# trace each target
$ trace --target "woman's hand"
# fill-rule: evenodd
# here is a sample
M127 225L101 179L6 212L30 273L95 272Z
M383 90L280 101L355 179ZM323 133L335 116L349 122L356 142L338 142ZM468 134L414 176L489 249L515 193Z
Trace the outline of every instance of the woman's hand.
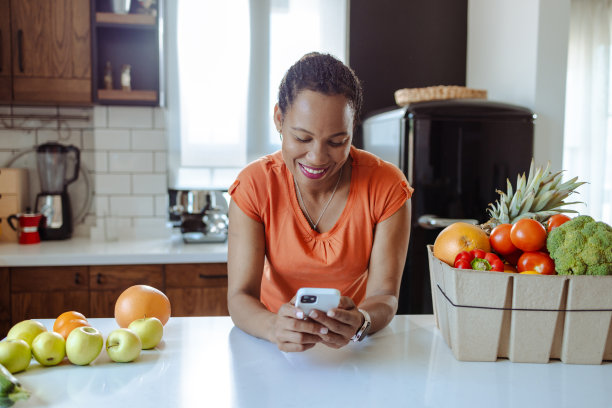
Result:
M364 318L362 314L357 308L352 299L346 296L342 296L338 307L330 310L327 314L316 310L312 311L309 315L311 319L319 323L328 329L328 333L322 333L318 334L321 343L333 348L341 348L349 343L351 339L363 324Z
M303 312L290 303L285 303L279 310L273 321L272 334L272 341L276 343L279 349L286 352L297 352L307 350L315 346L317 342L321 342L321 335L328 332L328 328L310 319L304 319Z

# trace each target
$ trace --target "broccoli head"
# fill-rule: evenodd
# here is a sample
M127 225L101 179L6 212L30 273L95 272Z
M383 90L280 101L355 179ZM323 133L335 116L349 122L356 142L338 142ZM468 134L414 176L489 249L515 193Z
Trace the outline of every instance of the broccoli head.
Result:
M548 234L546 247L555 263L556 272L560 275L612 275L612 227L603 222L597 222L592 217L583 215L568 221L553 230Z

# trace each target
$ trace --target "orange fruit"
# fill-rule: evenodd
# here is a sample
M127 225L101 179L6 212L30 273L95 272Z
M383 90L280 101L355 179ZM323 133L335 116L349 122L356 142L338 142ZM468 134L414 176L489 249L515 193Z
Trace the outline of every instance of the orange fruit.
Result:
M459 252L466 251L470 251L474 249L480 249L486 252L491 252L489 238L485 231L476 225L461 222L457 222L448 226L441 231L434 242L433 251L434 256L453 267L455 258Z
M169 300L165 294L156 288L146 285L135 285L126 289L118 298L115 305L115 318L120 327L125 328L135 320L147 317L157 317L164 326L169 319L171 314L171 306Z
M56 319L53 326L53 331L57 331L60 327L68 321L75 319L81 319L87 321L86 317L81 313L76 311L68 311L59 315Z
M67 339L68 335L75 329L79 327L86 326L91 326L86 320L82 319L73 319L67 321L56 330L54 328L54 331L60 334L65 339Z

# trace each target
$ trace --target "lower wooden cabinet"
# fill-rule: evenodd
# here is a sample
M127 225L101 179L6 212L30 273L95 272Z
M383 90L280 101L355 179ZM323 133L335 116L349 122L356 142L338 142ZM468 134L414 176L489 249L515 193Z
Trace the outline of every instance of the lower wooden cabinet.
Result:
M12 325L22 320L34 318L54 318L67 310L76 310L88 317L113 317L115 301L122 291L135 284L146 284L162 290L169 298L172 308L172 316L212 316L229 315L227 304L227 263L205 263L199 264L74 266L32 267L0 267L0 339L4 337Z
M139 284L143 284L151 286L163 291L164 289L164 265L115 265L111 266L89 266L90 292L90 317L114 317L114 308L115 302L118 297L124 290L133 285Z
M227 301L227 263L208 263L206 264L175 264L166 266L166 293L171 303L173 316L218 316L229 315Z
M89 301L89 274L86 266L68 266L64 267L33 267L11 268L10 273L11 303L11 320L15 323L25 319L34 318L54 318L68 310L75 310L79 311L87 316L90 312Z

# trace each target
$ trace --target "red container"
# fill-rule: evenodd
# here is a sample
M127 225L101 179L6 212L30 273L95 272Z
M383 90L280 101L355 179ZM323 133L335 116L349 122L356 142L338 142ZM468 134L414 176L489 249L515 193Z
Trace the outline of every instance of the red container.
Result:
M26 213L24 214L11 215L6 219L12 229L18 232L20 244L33 244L40 243L40 237L38 228L42 218L42 214L38 213ZM17 221L18 225L14 226L13 221Z

